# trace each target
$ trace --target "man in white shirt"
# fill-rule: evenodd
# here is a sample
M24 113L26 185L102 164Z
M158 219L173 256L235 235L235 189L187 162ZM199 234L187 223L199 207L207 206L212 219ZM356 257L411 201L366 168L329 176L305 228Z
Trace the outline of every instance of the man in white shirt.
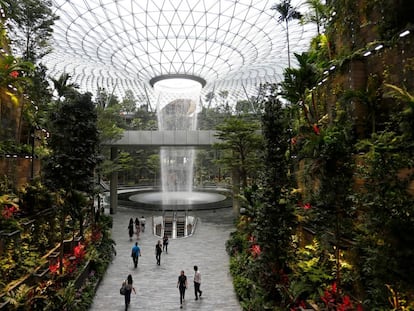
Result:
M198 300L198 295L201 299L202 293L201 289L200 291L201 279L201 274L198 270L198 266L194 266L194 272L195 270L194 277L194 284L195 296L195 300Z
M145 230L145 228L146 220L144 216L141 216L140 221L141 227L141 231L144 232Z

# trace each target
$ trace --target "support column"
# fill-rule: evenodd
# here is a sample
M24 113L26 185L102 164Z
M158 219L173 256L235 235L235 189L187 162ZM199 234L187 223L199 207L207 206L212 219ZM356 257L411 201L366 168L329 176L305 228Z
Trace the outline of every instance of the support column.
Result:
M118 201L117 197L118 179L118 172L114 170L111 174L110 187L110 214L115 214L117 210ZM117 161L118 151L117 147L111 147L111 161Z

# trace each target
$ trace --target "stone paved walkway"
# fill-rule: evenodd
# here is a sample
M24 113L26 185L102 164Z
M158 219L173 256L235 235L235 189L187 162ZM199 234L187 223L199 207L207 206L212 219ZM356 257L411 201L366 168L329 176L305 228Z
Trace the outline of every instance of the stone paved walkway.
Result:
M159 238L153 235L150 227L152 216L160 216L159 212L151 213L150 211L119 207L114 217L112 236L117 243L116 247L117 255L108 269L98 289L90 311L124 310L124 297L119 294L119 289L123 280L131 273L138 294L132 294L129 310L161 311L176 310L235 311L242 310L235 295L229 270L229 258L225 250L225 243L233 229L233 217L231 209L225 209L205 211L192 211L188 214L199 218L197 227L193 236L185 238L170 240L168 254L162 253L160 266L156 265L155 254L155 244ZM138 268L134 270L131 256L131 249L136 240L129 241L127 226L130 218L140 217L143 215L147 220L147 228L138 241L142 251L142 256L139 260ZM179 292L176 286L178 275L183 269L188 278L189 289L187 289L183 309L180 309L179 298ZM193 265L198 265L202 276L201 290L203 291L202 298L195 302L193 279Z

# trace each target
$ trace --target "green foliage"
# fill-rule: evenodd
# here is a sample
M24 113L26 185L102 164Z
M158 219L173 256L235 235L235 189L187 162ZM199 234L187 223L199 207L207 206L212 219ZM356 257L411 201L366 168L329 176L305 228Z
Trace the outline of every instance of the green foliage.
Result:
M288 60L288 65L289 69L291 67L290 58L290 52L289 31L289 22L293 20L298 19L297 20L302 18L302 14L294 7L291 4L291 0L281 0L281 2L276 4L271 7L271 9L277 11L279 15L278 20L280 22L284 22L286 27L287 50Z
M24 285L20 286L15 290L10 293L10 294L6 296L5 300L9 305L11 309L9 310L29 311L33 310L31 304L32 300L31 299L27 299L30 295L32 292L33 288L28 286L24 284ZM47 297L42 297L45 298Z
M388 293L387 284L402 296L411 293L407 290L413 287L414 271L410 262L414 254L412 247L414 232L414 222L410 215L414 215L414 206L412 197L407 191L407 183L413 180L413 174L399 175L403 171L414 166L410 149L404 150L405 141L393 133L388 132L374 135L369 139L358 144L365 152L361 157L364 164L359 167L358 176L364 180L364 191L358 192L357 201L363 211L358 229L361 233L357 236L359 255L363 259L360 266L361 278L367 293L367 299L366 304L371 307L386 306Z
M391 114L391 118L389 126L389 131L398 131L401 135L404 142L404 148L410 148L414 149L413 139L414 137L414 95L408 92L405 87L400 87L393 85L389 84L385 84L386 90L385 97L391 97L397 101L396 105L393 107L395 111Z
M17 1L3 0L7 4L8 15L11 21L9 26L13 39L13 45L18 48L25 59L35 62L50 52L50 46L49 41L52 37L54 21L59 18L53 14L51 2L50 0L41 1L39 0L25 0Z
M265 109L263 117L263 135L265 139L265 154L266 174L260 186L254 185L250 188L246 188L243 196L246 213L238 220L238 233L233 234L231 239L227 244L227 249L232 256L231 267L232 273L235 278L235 285L240 296L242 306L247 310L256 310L260 305L261 310L274 308L279 305L283 305L283 295L279 289L286 281L285 276L292 253L292 229L294 225L294 218L292 206L287 200L290 186L288 174L288 168L289 162L286 156L289 146L289 115L288 111L277 98L277 87L269 85L263 88L263 93L260 101ZM254 246L256 251L252 252Z
M317 83L319 79L320 74L318 69L315 65L315 60L312 54L305 52L301 54L294 54L299 64L299 68L286 68L284 72L284 80L280 83L281 89L280 95L286 99L293 104L298 104L305 100L306 92L313 88Z
M25 214L29 215L33 215L42 211L52 208L53 202L53 198L49 190L46 185L42 183L40 179L33 179L26 185L22 191L21 196L21 209Z
M15 261L14 255L12 251L7 251L2 254L2 255L0 259L0 271L1 279L4 283L3 287L4 286L9 282L12 280L13 274L17 265L17 261Z
M230 117L222 124L216 127L217 132L216 136L221 142L214 144L214 148L224 151L221 158L217 162L226 166L224 167L231 171L234 169L238 172L243 187L247 186L247 178L255 174L260 166L259 156L260 154L260 147L262 144L262 137L258 132L260 125L256 122L249 122L237 117Z
M0 153L2 156L9 155L17 155L23 157L23 156L31 154L31 146L26 144L22 144L18 143L14 140L2 140L0 144Z
M260 283L256 276L258 275L257 267L254 264L247 248L240 252L234 253L230 260L230 271L233 278L234 289L240 301L240 303L244 310L271 310L271 303L269 303L268 294L260 285Z
M75 284L72 280L64 287L59 289L55 294L52 299L48 300L44 310L65 310L82 311L88 309L92 303L94 294L92 284L87 283L79 289L75 287Z
M306 2L310 7L311 9L307 12L304 15L301 20L306 23L308 22L315 23L317 27L317 30L318 36L321 32L321 27L327 25L330 14L329 10L329 6L325 5L322 0L307 0Z
M38 129L42 128L43 129L48 127L48 112L52 107L52 92L47 75L47 68L42 64L37 64L35 68L28 75L31 81L32 82L25 87L25 92L31 100L31 105L25 105L24 116L25 121L30 125L27 129L29 131L33 131L33 128ZM44 135L35 135L37 142L41 142L39 147L36 142L35 151L36 155L43 156L40 152L45 146L45 139ZM31 133L27 133L27 137L31 139Z
M313 240L313 244L308 245L300 249L296 253L295 264L292 265L292 284L290 284L288 290L296 302L296 298L318 300L322 293L322 289L327 287L328 284L331 284L334 279L333 271L335 266L335 261L334 257L327 253L320 246L317 240Z
M290 133L289 130L289 109L283 106L281 102L276 98L276 90L273 85L268 87L267 94L271 94L263 97L265 112L263 116L263 134L265 138L265 157L264 161L266 165L265 171L266 173L264 181L263 190L256 193L255 200L263 202L258 207L256 213L255 221L257 228L256 233L258 241L261 246L263 252L262 261L268 260L270 265L276 264L276 273L285 267L285 264L291 250L291 232L294 223L293 212L289 203L287 200L290 187L290 180L288 175L290 162L286 156L289 152Z
M51 130L50 146L53 152L47 160L45 167L45 176L49 186L53 188L62 188L68 191L75 189L81 191L92 192L94 183L94 170L99 160L97 155L98 141L98 134L96 126L97 115L89 94L82 95L78 94L71 98L66 99L54 114Z
M236 255L240 253L243 253L248 247L248 235L239 230L232 233L231 232L230 238L226 243L226 249L228 253L232 256L232 255ZM239 222L243 221L244 220L239 220Z

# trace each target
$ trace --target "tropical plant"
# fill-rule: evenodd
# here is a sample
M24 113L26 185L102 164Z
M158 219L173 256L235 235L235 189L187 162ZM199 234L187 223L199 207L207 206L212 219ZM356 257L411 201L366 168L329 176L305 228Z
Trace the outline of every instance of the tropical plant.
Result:
M321 33L321 26L323 29L323 26L327 23L329 15L329 7L320 0L307 0L306 2L309 6L311 10L310 10L301 18L305 22L311 22L316 24L317 28L317 34L320 35Z
M24 108L28 101L23 96L24 87L30 84L30 79L27 78L27 74L35 67L29 62L24 62L9 54L9 55L0 55L0 120L3 126L0 131L0 138L5 139L12 139L20 143L20 138ZM9 114L5 114L3 113L9 109Z
M47 297L39 295L33 296L33 287L23 284L15 290L11 292L5 297L5 301L11 309L9 310L17 310L28 311L32 310L32 302L37 299L46 299Z
M290 50L289 29L289 23L290 21L295 19L299 20L302 16L302 14L294 8L291 4L291 0L281 0L283 1L277 4L276 4L271 7L272 10L276 10L280 15L278 19L279 22L283 22L285 23L286 31L288 62L288 68L292 67L291 66L290 57Z
M75 90L79 87L76 83L72 82L69 82L71 78L71 76L70 75L66 73L62 73L59 77L58 79L52 78L50 78L53 83L54 87L54 88L57 92L58 96L58 100L63 100L67 96L73 96L75 95L77 91Z
M391 132L373 134L370 138L360 142L357 146L364 165L359 166L358 177L365 181L356 197L360 210L360 220L358 224L358 235L356 236L359 258L363 259L360 263L359 268L365 296L366 305L372 309L387 305L390 287L400 297L412 296L414 272L409 262L414 253L410 246L413 242L414 226L412 218L406 216L414 213L414 207L412 197L407 190L407 184L414 179L412 174L398 175L402 170L413 166L411 147L406 147L407 141L404 137Z
M414 137L414 125L412 121L414 114L414 95L407 91L406 87L400 87L390 84L384 84L384 85L388 91L384 95L385 99L386 98L390 97L397 100L401 105L401 112L396 114L393 121L395 125L397 125L400 131L405 137L406 140Z
M309 53L305 52L301 54L294 53L299 65L299 68L286 68L284 72L284 80L280 83L281 89L280 95L281 95L292 103L294 104L298 103L303 102L307 91L313 88L317 83L319 79L318 69L315 66L313 56Z

